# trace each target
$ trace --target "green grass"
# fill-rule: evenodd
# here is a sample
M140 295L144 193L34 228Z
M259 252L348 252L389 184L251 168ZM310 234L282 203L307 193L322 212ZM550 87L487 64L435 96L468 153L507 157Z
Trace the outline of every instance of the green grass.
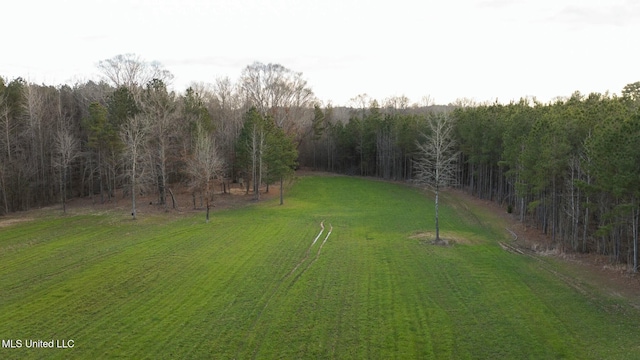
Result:
M441 212L442 236L468 240L449 247L432 246L411 235L433 231L433 203L425 193L405 186L348 177L307 177L299 179L287 194L283 207L271 200L250 207L214 213L211 223L204 223L202 214L177 217L149 216L133 222L124 214L113 212L67 216L52 214L0 229L0 339L74 339L73 349L0 349L0 358L167 358L245 359L250 358L365 358L388 359L422 358L485 359L640 359L640 311L590 288L586 296L553 273L562 267L547 258L541 261L503 251L497 242L509 239L502 222L451 196L445 196ZM325 231L310 249L324 219ZM318 254L331 225L334 229Z

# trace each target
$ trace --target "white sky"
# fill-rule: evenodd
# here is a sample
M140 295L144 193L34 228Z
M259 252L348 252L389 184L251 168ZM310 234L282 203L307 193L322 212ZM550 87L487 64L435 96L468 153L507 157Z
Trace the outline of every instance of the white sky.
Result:
M159 60L174 76L174 89L183 92L192 81L212 83L219 77L227 76L235 82L244 67L255 61L278 63L303 74L319 99L343 106L356 95L366 93L379 101L389 96L406 95L413 103L428 94L440 105L465 97L480 101L508 102L524 96L534 96L545 102L557 96L568 96L575 91L619 93L625 84L640 81L640 1L636 0L386 0L109 0L22 0L1 2L0 6L3 34L0 44L0 76L10 80L20 76L32 82L54 85L98 78L97 62L120 54L133 53L148 61Z

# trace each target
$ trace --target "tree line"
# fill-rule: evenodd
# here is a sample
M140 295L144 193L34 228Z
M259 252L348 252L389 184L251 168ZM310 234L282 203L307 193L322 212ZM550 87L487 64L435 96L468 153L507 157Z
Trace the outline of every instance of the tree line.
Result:
M433 124L445 118L453 128L450 138L456 145L457 162L452 166L451 183L480 198L494 201L504 206L505 210L518 216L521 221L547 235L552 247L570 251L608 255L615 262L627 263L637 272L640 208L640 81L626 85L619 95L593 93L586 95L577 92L566 98L558 98L549 103L541 103L532 98L526 98L506 104L495 103L479 104L464 99L444 107L398 107L396 102L388 102L381 108L376 100L369 100L367 106L349 108L347 120L331 121L333 109L315 110L312 149L303 153L306 163L322 169L356 175L373 176L389 179L418 181L435 174L435 165L425 165L426 145L437 138ZM353 99L354 104L367 103L361 96Z
M305 142L300 149L300 163L315 169L352 175L377 177L395 180L415 179L416 163L421 134L428 134L428 120L436 114L447 112L454 108L453 104L447 106L435 105L427 97L420 103L410 104L408 98L402 96L385 99L381 103L365 94L360 94L352 99L349 107L334 108L329 104L323 109L315 105L309 136L310 140Z
M213 84L195 83L182 94L167 90L173 76L158 63L148 63L129 53L98 63L104 80L55 87L28 83L20 78L8 82L0 77L0 214L66 201L70 197L92 197L95 202L116 201L115 189L123 189L131 198L141 193L155 194L158 206L173 207L171 187L181 183L192 191L194 208L199 197L201 206L209 209L214 178L225 193L232 182L241 183L258 200L261 186L283 182L297 166L338 173L417 182L425 173L424 148L433 132L433 123L444 119L451 124L457 158L451 177L454 184L476 196L498 202L524 222L548 235L552 247L609 255L613 261L629 263L637 270L640 203L640 81L623 87L621 94L575 94L543 104L530 97L506 104L494 103L477 104L465 98L444 106L435 105L429 97L414 105L404 95L378 101L364 94L354 97L347 108L321 103L301 75L280 65L255 62L244 69L236 82L221 77Z
M241 184L258 200L261 186L283 182L297 165L330 171L390 178L410 178L412 173L411 160L415 148L413 134L421 123L417 104L410 106L407 97L397 97L386 100L382 109L365 94L354 97L354 108L334 108L329 104L323 106L301 74L278 64L253 63L243 69L238 79L218 78L213 84L193 83L182 95L170 90L173 75L159 63L146 61L134 54L124 54L98 62L102 79L55 86L30 83L21 78L0 79L0 215L57 203L65 209L67 200L76 197L90 197L96 204L119 200L115 191L120 190L132 200L132 218L136 217L136 195L155 194L156 204L167 209L176 206L171 187L180 184L191 189L194 206L209 208L215 179L225 193L233 182Z
M283 181L296 167L297 149L305 123L305 116L316 99L301 75L277 64L254 63L244 69L237 84L227 78L220 78L213 84L194 83L182 95L168 89L173 76L158 63L145 61L132 53L101 61L98 66L103 74L103 80L54 87L29 83L20 77L10 81L0 78L0 215L60 202L65 210L67 199L74 197L90 197L97 203L117 201L116 190L121 189L132 201L132 218L136 217L136 194L156 194L156 203L166 209L177 206L171 187L178 184L188 187L193 195L193 207L198 199L206 205L208 218L214 183L222 186L221 191L227 192L232 181L257 184L251 188L258 199L260 185L266 182Z
M637 272L638 248L638 224L640 213L640 82L625 85L620 96L594 93L585 96L577 92L568 97L544 104L528 98L506 105L492 104L456 109L453 114L461 154L459 174L459 184L478 197L492 200L505 205L508 211L517 214L521 220L537 228L549 237L552 246L575 251L609 255L613 261L629 263Z

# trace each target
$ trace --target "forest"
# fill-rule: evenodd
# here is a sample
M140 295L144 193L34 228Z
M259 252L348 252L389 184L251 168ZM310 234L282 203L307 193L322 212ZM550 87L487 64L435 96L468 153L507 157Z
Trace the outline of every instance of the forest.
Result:
M148 62L131 53L98 62L102 79L56 86L30 83L21 78L0 80L0 215L60 203L64 211L68 198L90 197L97 203L112 201L119 188L132 200L132 217L136 217L135 196L142 193L157 196L156 204L168 210L172 205L172 187L187 187L196 196L206 199L207 215L213 190L226 192L230 183L240 183L258 200L260 184L281 183L299 167L345 174L415 182L420 144L429 138L429 119L444 117L453 127L452 135L458 147L453 185L481 198L495 201L549 238L550 246L566 251L605 254L614 262L627 264L637 272L640 194L640 82L630 83L619 94L577 93L544 104L531 97L508 103L476 103L465 98L448 105L436 105L427 97L417 104L402 96L379 100L361 94L354 97L348 107L334 107L317 99L303 75L278 64L253 63L244 68L237 81L221 77L212 84L195 83L182 94L169 89L173 75L156 62Z

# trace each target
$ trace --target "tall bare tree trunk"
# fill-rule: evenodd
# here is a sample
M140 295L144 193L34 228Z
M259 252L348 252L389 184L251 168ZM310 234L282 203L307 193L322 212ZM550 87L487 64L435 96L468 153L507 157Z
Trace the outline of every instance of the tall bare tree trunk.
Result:
M7 200L6 189L6 185L4 165L0 165L0 189L2 190L3 198L4 210L4 214L8 214L9 213L9 209Z
M167 188L168 191L171 197L172 201L172 207L173 209L177 209L177 205L174 194L170 188Z
M135 220L137 219L136 206L136 194L137 190L136 177L136 164L137 162L135 158L137 154L136 155L136 150L133 150L132 172L131 179L131 188L132 212L132 219Z
M280 180L280 205L283 205L283 178L281 175Z
M639 223L639 210L634 196L632 200L632 222L633 244L633 272L636 273L638 272L638 253Z
M140 115L135 115L128 119L121 130L121 138L127 149L127 161L130 162L131 169L130 176L132 208L132 219L137 220L136 199L136 194L138 191L138 182L143 173L144 168L139 169L143 164L141 161L141 155L144 154L148 127L148 119Z
M63 207L63 213L66 214L66 197L64 193L64 181L63 179L64 177L61 171L60 173L60 177L59 181L60 185L60 190L59 188L62 203Z
M456 162L458 158L458 154L455 150L455 142L452 136L453 125L450 118L446 115L434 115L429 121L429 125L431 131L429 135L424 135L426 142L416 144L418 148L420 155L416 164L416 174L419 180L431 186L435 194L435 217L436 237L434 242L437 244L443 243L439 235L439 187L446 186L454 182L457 176L456 171Z
M436 233L435 242L437 243L441 243L441 240L439 234L439 187L436 183L435 198L435 225Z
M256 184L258 184L258 175L257 168L258 164L257 153L257 128L254 124L252 131L252 149L251 147L252 155L252 177L253 185L254 199L257 199L258 187Z
M208 223L210 218L209 213L210 215L210 190L209 183L207 180L205 197L206 205L206 223Z

